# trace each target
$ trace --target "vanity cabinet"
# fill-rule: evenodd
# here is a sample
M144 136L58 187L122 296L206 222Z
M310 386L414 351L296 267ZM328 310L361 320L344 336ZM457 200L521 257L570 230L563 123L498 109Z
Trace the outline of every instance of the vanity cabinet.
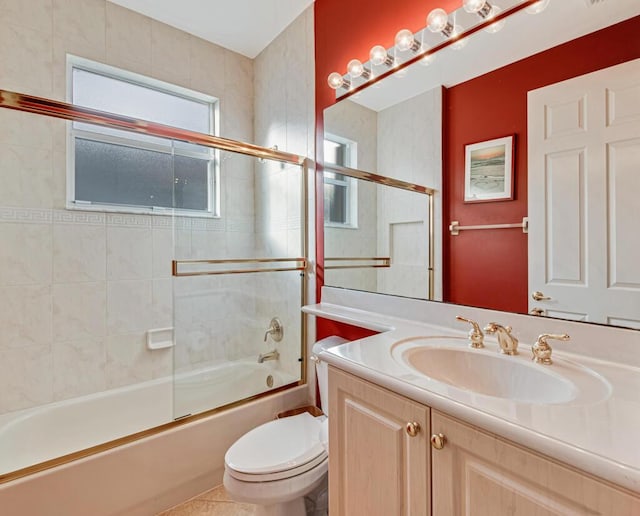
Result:
M446 436L446 443L441 450L432 450L432 507L434 516L472 514L476 516L494 516L504 514L546 516L556 515L579 516L588 515L633 516L640 515L640 499L592 477L461 422L432 409L432 432Z
M493 516L510 514L524 516L596 516L640 516L640 496L631 493L524 448L338 369L329 367L330 431L329 474L330 516L459 516L471 514L475 516ZM440 434L445 437L442 443L435 438ZM429 441L433 434L435 442L433 447Z
M430 515L429 408L334 368L329 367L330 428L329 441L329 513L333 516L426 516Z

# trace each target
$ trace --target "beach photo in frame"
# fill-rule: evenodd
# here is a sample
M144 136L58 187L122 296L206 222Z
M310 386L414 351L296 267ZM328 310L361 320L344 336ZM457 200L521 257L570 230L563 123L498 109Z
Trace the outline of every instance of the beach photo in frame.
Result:
M464 202L482 202L508 200L513 200L513 161L514 135L472 144L465 145L465 179Z

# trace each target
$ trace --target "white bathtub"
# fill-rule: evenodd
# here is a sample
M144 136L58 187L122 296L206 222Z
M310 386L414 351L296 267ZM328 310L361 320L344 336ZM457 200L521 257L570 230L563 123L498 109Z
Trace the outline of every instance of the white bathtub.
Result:
M182 374L171 377L167 377L7 414L0 416L0 475L103 443L170 422L177 418L219 407L297 381L292 375L274 369L274 363L259 364L254 362L242 361L224 363L210 368ZM267 379L270 375L273 380L272 387L267 387Z

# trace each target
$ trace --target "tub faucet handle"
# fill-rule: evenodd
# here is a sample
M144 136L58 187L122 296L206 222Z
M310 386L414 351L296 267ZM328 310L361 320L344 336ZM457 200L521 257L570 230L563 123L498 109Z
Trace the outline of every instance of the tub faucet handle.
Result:
M271 319L270 324L264 336L264 342L267 342L268 337L270 334L275 342L280 342L283 337L284 329L282 324L279 318L275 317Z

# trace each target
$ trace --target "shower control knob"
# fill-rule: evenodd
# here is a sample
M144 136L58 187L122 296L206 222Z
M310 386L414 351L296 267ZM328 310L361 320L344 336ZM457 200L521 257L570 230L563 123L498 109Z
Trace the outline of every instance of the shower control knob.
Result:
M415 422L408 422L406 425L406 431L409 436L413 437L417 436L421 429L419 423Z
M441 433L437 433L439 434L433 434L430 439L431 444L433 448L439 450L443 449L446 443L446 437Z

